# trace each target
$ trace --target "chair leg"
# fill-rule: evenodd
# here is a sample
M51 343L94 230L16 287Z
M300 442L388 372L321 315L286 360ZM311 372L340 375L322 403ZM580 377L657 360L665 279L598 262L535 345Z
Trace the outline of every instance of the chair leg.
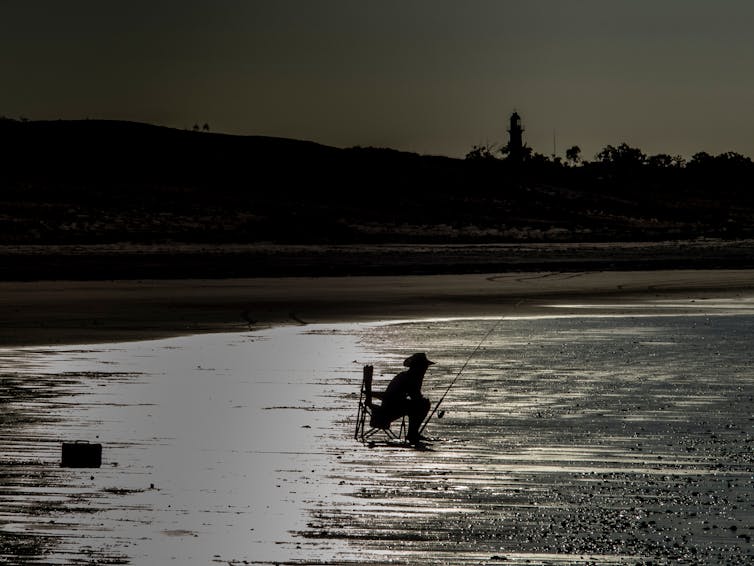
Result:
M365 412L362 404L360 401L358 408L354 435L354 439L358 440L363 439L364 431Z
M363 404L364 394L364 384L362 380L362 385L360 389L360 395L357 414L354 438L358 440L359 438L359 434L361 431L361 436L363 439L363 431L364 413L365 409Z
M365 438L369 436L368 432L366 428L366 421L369 416L369 411L362 405L360 405L357 420L356 426L355 439L364 442Z
M406 417L404 415L401 420L401 424L397 436L396 434L396 439L402 441L406 439L407 429L406 421Z

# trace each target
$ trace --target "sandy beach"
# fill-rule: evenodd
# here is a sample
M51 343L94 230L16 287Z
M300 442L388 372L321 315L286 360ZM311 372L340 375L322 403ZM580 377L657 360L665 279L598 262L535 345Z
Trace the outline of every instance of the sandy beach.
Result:
M0 558L11 564L75 564L84 561L126 564L457 564L743 564L752 558L751 455L751 325L754 272L740 271L610 272L220 280L1 283L4 432L0 437L0 471L6 479L0 494ZM426 383L426 394L435 401L467 360L471 362L444 406L448 415L431 423L428 451L354 441L355 409L362 363L375 363L378 388L400 368L403 357L420 346L438 361ZM59 467L60 441L85 439L104 443L103 468L78 470ZM485 344L470 360L469 353L484 335Z
M418 317L449 316L489 316L541 313L560 303L586 302L606 312L616 312L638 301L655 300L692 301L706 297L733 298L754 291L754 270L681 270L673 271L610 271L565 273L551 272L454 275L184 280L79 281L0 282L0 346L93 343L165 337L208 332L234 331L280 324L389 320Z

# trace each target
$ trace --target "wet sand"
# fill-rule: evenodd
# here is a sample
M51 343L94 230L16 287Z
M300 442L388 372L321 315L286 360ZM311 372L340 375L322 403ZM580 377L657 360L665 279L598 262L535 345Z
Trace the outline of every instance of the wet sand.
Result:
M506 314L534 314L548 311L551 304L587 302L611 313L646 300L694 300L709 297L729 298L754 290L754 270L679 270L675 271L608 271L567 273L553 272L450 275L175 280L0 282L0 346L90 343L145 339L209 332L237 331L281 324L386 320L439 316L498 316Z
M448 564L745 564L753 560L754 510L752 503L752 335L754 273L747 271L671 271L310 279L1 284L2 344L35 346L3 351L2 394L0 557L10 564L160 564ZM425 392L436 400L479 340L501 314L507 317L475 357L445 405L448 414L427 430L440 440L425 451L359 444L352 439L360 360L376 364L380 383L400 368L400 360L419 344L437 359ZM106 443L105 467L96 471L58 468L59 441L80 438ZM80 344L225 331L232 335L192 336L173 341L44 348L38 344ZM263 366L253 354L274 344L282 323L302 342L288 342ZM335 322L413 319L411 323L345 327ZM478 321L436 320L440 316L487 317ZM222 349L213 357L204 349L209 338ZM251 331L241 312L256 318ZM316 338L322 349L307 347Z
M453 389L444 406L448 413L428 427L440 440L429 444L429 452L407 454L380 446L345 456L344 478L351 483L356 501L350 506L324 505L312 537L354 538L369 551L388 551L395 563L484 564L748 564L754 557L754 509L750 496L753 483L752 437L751 300L739 306L732 300L718 317L703 308L698 315L539 318L503 321L469 364L467 377ZM368 346L400 356L411 350L406 345L428 336L441 364L425 383L448 382L466 355L460 344L471 342L464 329L474 328L475 336L484 335L492 321L469 323L450 321L429 326L418 324L389 332L390 338L409 338L396 348L379 335L367 337ZM449 358L455 362L453 370L440 373Z
M664 302L658 310L673 313L598 317L584 304L581 315L411 321L383 324L330 324L95 346L3 349L5 405L0 457L0 559L10 564L286 564L290 565L669 564L748 564L754 557L754 527L751 407L753 389L751 341L754 303L749 296L740 301L704 299L696 314L686 313L685 303ZM401 366L401 360L420 343L437 362L425 379L424 393L436 401L468 358L469 352L493 328L444 403L445 416L430 423L426 433L437 439L422 450L354 441L355 406L363 361L374 363L379 389ZM58 468L59 440L74 438L104 442L103 467L95 470Z

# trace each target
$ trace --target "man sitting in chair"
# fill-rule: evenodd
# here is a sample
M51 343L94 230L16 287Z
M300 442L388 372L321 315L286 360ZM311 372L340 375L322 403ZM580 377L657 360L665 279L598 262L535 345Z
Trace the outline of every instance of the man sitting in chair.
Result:
M421 440L419 429L430 409L430 401L422 395L421 390L424 376L429 366L435 363L427 359L426 353L416 353L405 359L403 365L409 369L398 374L392 379L382 397L382 412L391 422L405 415L409 417L409 422L406 439L414 445Z

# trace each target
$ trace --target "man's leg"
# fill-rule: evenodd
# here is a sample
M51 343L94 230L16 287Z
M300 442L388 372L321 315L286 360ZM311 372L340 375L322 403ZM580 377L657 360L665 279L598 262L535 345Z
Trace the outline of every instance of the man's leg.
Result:
M408 412L409 418L409 424L407 434L407 438L411 443L420 440L419 428L420 428L430 409L430 401L426 398L422 398L411 402L410 411Z

